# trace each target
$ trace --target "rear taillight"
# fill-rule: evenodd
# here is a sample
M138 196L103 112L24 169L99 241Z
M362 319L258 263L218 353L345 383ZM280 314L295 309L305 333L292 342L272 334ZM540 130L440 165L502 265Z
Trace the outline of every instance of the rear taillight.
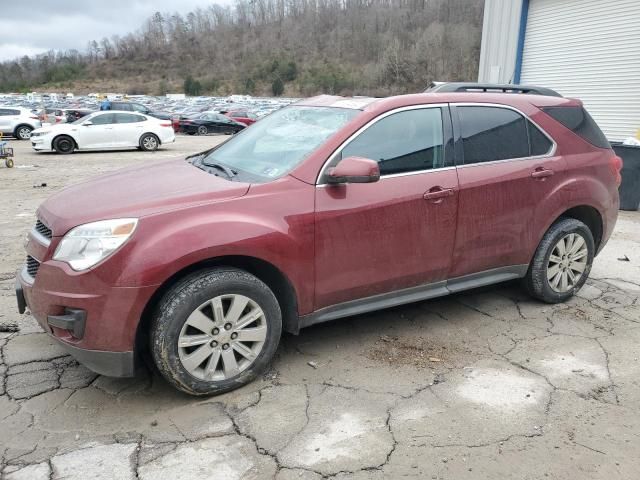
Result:
M37 116L31 116L28 118L36 120L40 120L41 118Z
M623 161L621 157L617 156L613 156L610 160L610 167L613 174L615 178L617 184L619 187L622 181L621 171L623 167Z
M172 123L160 123L160 126L163 127L172 127Z

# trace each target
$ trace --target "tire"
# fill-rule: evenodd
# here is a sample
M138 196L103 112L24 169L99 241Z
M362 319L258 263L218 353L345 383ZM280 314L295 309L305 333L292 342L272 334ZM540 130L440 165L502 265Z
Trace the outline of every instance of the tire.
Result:
M155 151L160 147L160 142L158 138L155 134L150 133L146 133L141 136L139 142L139 146L141 150L146 151Z
M547 303L561 303L572 297L585 283L589 275L595 253L595 244L592 233L584 223L576 219L570 218L563 218L553 224L545 234L536 251L524 280L525 286L531 296Z
M197 272L174 285L162 298L153 316L150 339L151 354L157 368L167 381L178 389L192 395L215 395L230 391L250 382L266 370L277 349L282 330L282 317L280 307L274 294L264 283L249 273L233 268L215 268ZM224 320L215 320L214 303L221 309ZM259 338L258 342L241 339ZM243 326L237 322L248 318ZM235 315L232 308L238 301Z
M18 125L14 131L14 137L19 140L28 140L30 137L33 130L32 126L26 125Z
M73 153L75 149L75 145L74 141L71 137L64 135L55 138L52 145L54 150L59 154L69 154Z
M200 135L206 135L208 134L208 130L207 126L203 125L200 125L197 130L197 134Z

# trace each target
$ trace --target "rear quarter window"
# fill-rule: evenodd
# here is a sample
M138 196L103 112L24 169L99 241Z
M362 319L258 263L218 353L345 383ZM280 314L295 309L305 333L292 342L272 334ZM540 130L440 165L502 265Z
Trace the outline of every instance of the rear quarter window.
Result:
M566 106L561 107L543 107L542 110L554 119L594 146L601 148L610 148L610 144L603 133L589 114L583 107L575 106Z

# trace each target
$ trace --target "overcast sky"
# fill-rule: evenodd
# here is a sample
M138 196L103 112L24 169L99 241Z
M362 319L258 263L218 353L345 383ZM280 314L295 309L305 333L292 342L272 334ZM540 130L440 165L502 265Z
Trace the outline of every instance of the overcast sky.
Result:
M213 3L225 5L232 4L232 0L44 0L16 1L2 0L0 8L0 61L43 52L52 49L76 49L84 51L89 40L97 40L114 35L122 35L138 29L146 19L156 11L167 12L178 11L185 14L199 7L206 7Z

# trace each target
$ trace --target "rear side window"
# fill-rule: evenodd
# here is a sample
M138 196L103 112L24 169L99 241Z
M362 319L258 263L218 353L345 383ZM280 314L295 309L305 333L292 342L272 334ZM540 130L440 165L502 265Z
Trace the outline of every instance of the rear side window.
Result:
M496 107L466 107L457 107L460 124L464 155L464 163L469 164L508 159L520 158L529 156L529 144L526 119L512 110Z
M584 108L577 106L571 106L567 107L549 107L541 108L544 112L594 146L601 148L610 148L610 144L603 133L589 114Z
M551 149L553 144L546 135L541 132L534 124L527 120L527 124L529 136L530 152L530 156L538 156L547 154Z
M553 145L552 141L535 125L520 114L512 110L498 107L472 106L456 107L460 124L465 164L481 163L500 160L524 158L545 155L549 153Z

